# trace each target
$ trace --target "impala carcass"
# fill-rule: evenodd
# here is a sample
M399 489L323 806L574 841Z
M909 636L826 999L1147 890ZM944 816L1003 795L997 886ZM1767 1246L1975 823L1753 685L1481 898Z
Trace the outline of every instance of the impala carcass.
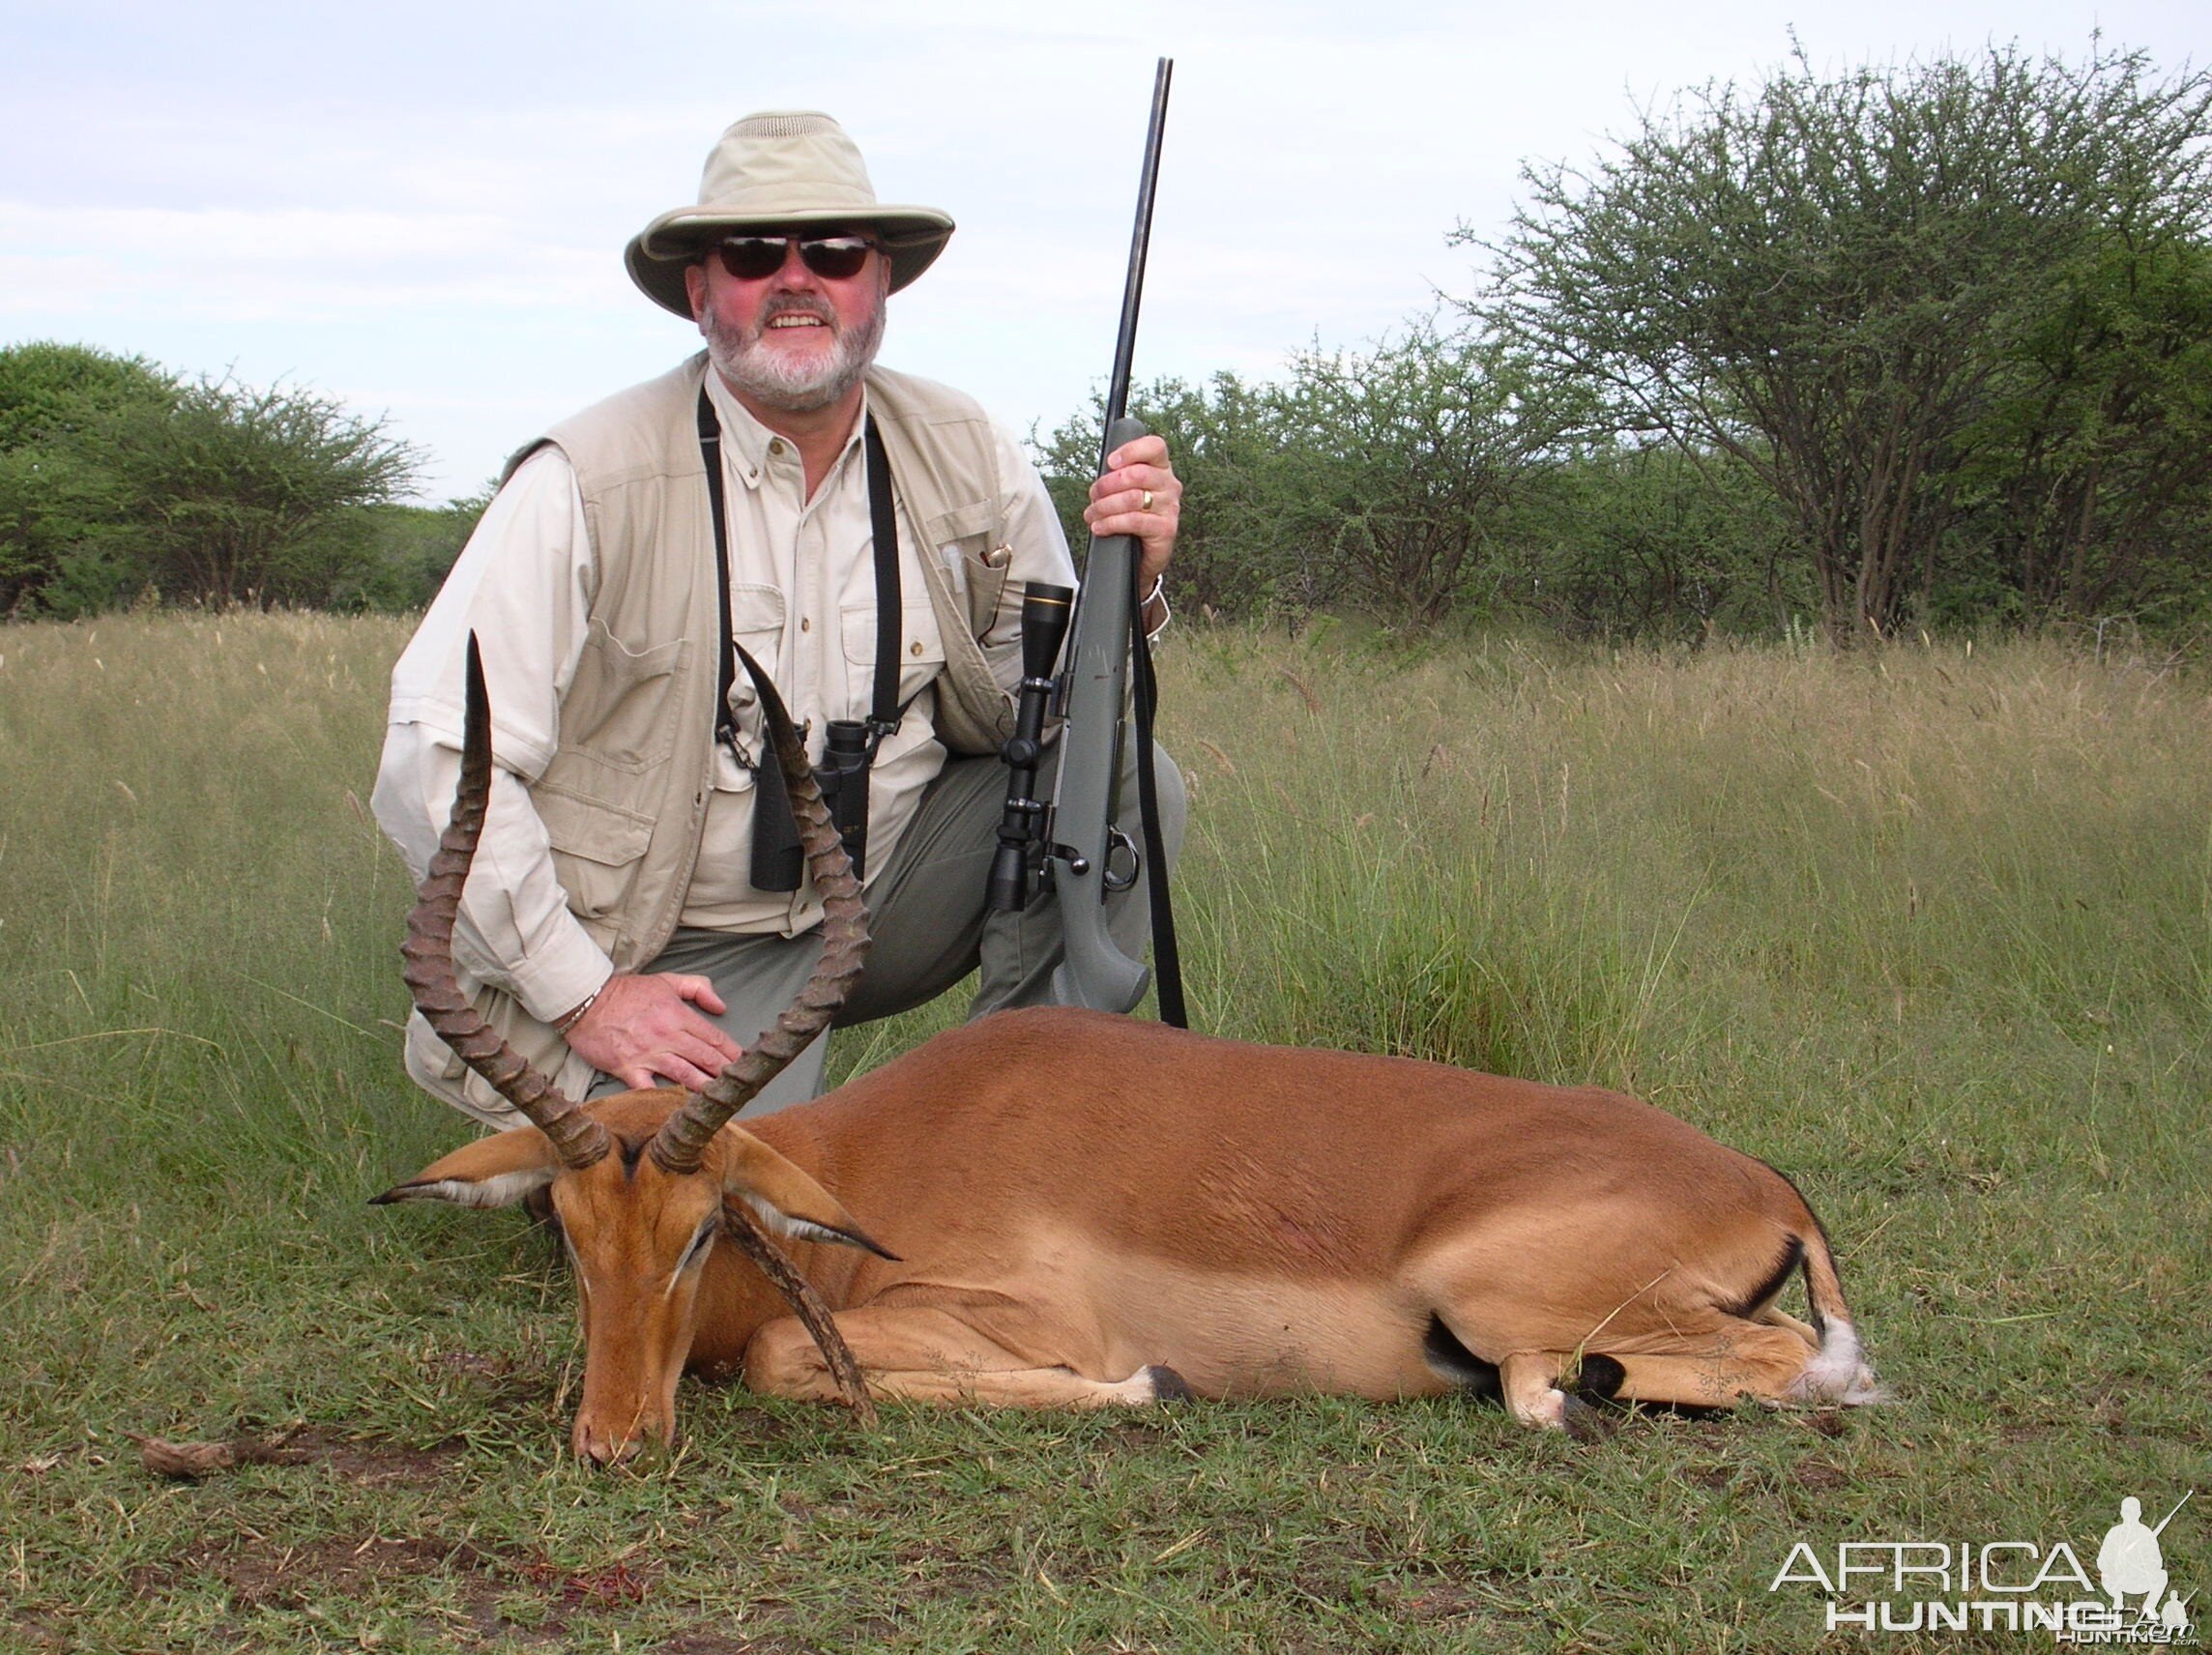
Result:
M379 1198L503 1206L544 1189L574 1267L588 1355L575 1451L603 1462L674 1433L676 1381L684 1371L739 1374L755 1389L792 1397L1077 1408L1323 1392L1393 1399L1470 1389L1497 1393L1520 1421L1560 1428L1587 1398L1689 1405L1868 1402L1876 1393L1820 1225L1786 1177L1659 1110L1612 1091L1550 1087L1402 1059L1237 1044L1103 1014L1055 1008L1001 1013L941 1036L822 1098L739 1126L733 1114L834 1016L866 948L859 890L813 792L804 754L766 683L763 696L829 914L822 966L791 1010L706 1091L636 1090L580 1105L561 1096L486 1030L453 981L451 928L489 786L488 719L472 671L469 734L455 815L409 928L409 979L431 1023L536 1125L471 1143ZM1803 1273L1810 1322L1776 1308L1785 1285Z

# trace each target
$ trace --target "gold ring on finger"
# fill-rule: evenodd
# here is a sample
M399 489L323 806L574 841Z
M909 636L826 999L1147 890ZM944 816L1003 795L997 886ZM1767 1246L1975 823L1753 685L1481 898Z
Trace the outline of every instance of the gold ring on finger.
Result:
M1153 493L1150 489L1146 489L1141 492L1141 508L1143 511L1149 512L1152 509L1153 500Z

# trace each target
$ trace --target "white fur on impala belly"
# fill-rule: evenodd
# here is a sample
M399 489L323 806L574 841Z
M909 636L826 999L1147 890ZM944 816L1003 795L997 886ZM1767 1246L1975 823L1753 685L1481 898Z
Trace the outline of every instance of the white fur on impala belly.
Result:
M1354 1283L1201 1273L1156 1259L1122 1254L1074 1302L1109 1302L1121 1308L1101 1364L1110 1373L1150 1362L1172 1368L1200 1396L1253 1397L1326 1393L1409 1396L1449 1391L1453 1384L1430 1369L1421 1350L1427 1317L1412 1305L1392 1306Z

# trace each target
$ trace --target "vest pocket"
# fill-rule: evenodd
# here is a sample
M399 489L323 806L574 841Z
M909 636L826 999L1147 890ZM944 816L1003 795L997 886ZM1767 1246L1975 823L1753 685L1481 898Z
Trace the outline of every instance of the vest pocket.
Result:
M555 869L576 918L586 921L601 919L619 907L633 883L652 837L653 820L648 815L541 785L533 790L533 801L554 852Z
M565 751L580 751L599 764L619 771L641 773L666 761L676 740L669 681L687 654L689 640L677 639L642 650L633 650L609 630L601 619L592 619L572 682L563 700L560 746Z
M994 502L983 500L937 515L924 527L924 544L937 550L955 592L965 602L972 632L978 636L991 627L1005 583L1010 557L1005 547L992 537L1000 520Z

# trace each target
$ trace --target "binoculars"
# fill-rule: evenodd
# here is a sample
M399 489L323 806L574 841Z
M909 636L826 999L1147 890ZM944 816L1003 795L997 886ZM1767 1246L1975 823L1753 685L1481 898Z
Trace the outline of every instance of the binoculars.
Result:
M815 769L815 778L830 815L851 859L855 880L863 879L868 809L868 783L875 743L866 722L840 718L826 723L823 760Z
M857 880L863 879L868 814L869 773L878 739L865 721L839 719L826 723L824 754L813 774L830 819L843 843ZM771 755L757 769L750 884L763 892L798 891L803 875L804 857L798 827L782 772Z

